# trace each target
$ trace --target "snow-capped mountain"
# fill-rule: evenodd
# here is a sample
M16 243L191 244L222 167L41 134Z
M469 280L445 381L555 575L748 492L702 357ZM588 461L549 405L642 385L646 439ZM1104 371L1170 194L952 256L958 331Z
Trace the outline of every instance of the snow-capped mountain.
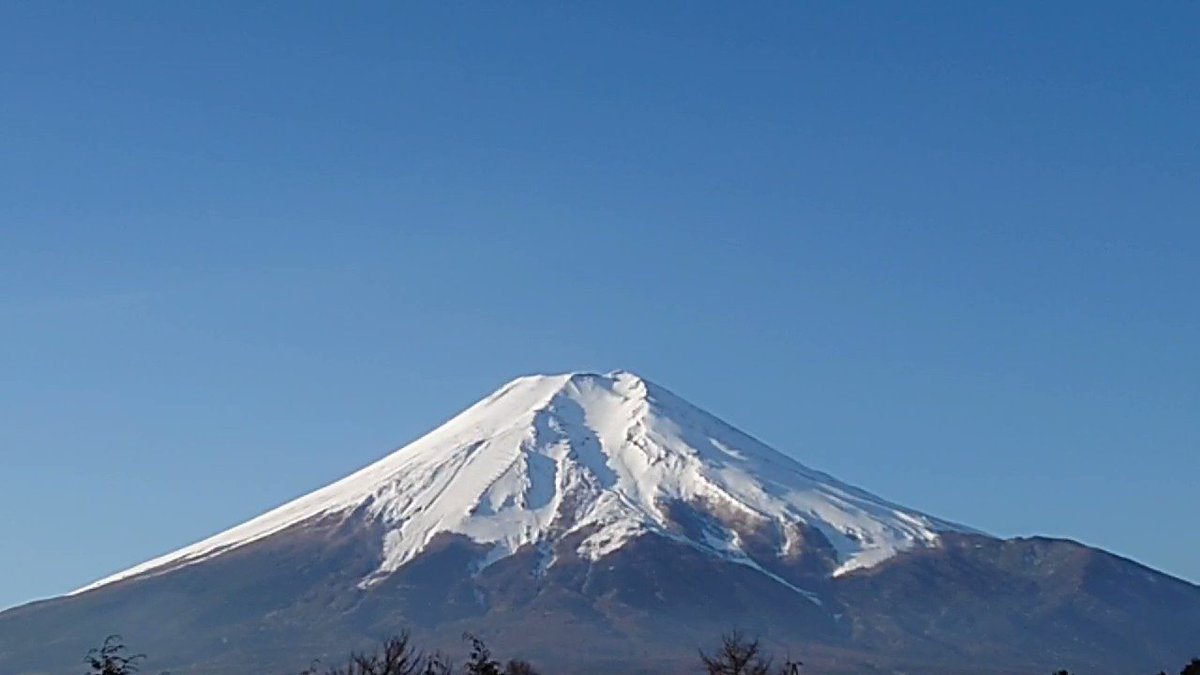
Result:
M742 532L770 527L784 533L777 553L785 557L801 544L798 527L816 528L833 546L838 560L833 575L876 564L911 547L937 545L939 532L966 532L965 528L899 506L806 467L633 373L537 375L514 380L425 436L348 477L221 534L82 588L77 593L133 576L195 562L237 548L310 519L365 512L382 524L382 559L364 584L376 583L421 553L438 533L457 533L491 547L481 567L512 555L525 545L540 545L549 549L574 533L586 533L577 546L579 555L595 561L644 533L662 534L740 563L759 567L742 547ZM695 505L713 516L697 537L678 533L666 508L677 501Z
M464 631L481 634L505 654L528 658L554 673L694 673L696 650L734 626L760 635L777 651L799 652L812 672L1010 675L1068 669L1100 674L1156 672L1200 653L1200 588L1122 558L1069 541L1040 538L1000 539L897 505L802 465L641 377L617 372L523 377L511 382L428 434L360 471L227 531L54 599L0 612L0 674L47 675L73 671L88 648L115 632L155 658L146 665L181 675L238 675L297 672L316 658L333 659L401 630L411 630L426 648L455 650Z

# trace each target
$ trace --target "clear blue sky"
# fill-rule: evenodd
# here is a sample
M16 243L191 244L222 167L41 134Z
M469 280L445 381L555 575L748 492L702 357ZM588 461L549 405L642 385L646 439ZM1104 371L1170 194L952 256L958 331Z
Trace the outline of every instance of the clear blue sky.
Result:
M1073 537L1199 581L1200 435L1200 2L1151 3L656 3L255 3L3 3L0 25L0 606L58 593L230 526L383 456L519 373L634 369L807 463L886 497L1005 536L1038 533Z

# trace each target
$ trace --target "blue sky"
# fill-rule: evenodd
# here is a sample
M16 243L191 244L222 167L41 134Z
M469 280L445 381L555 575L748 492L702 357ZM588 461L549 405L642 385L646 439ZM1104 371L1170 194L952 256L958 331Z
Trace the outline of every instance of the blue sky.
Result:
M655 3L357 3L43 3L0 6L0 514L0 607L65 591L232 525L383 456L520 373L633 369L809 464L900 502L1004 536L1038 533L1076 538L1200 582L1195 485L1200 469L1200 46L1200 3L1004 3Z

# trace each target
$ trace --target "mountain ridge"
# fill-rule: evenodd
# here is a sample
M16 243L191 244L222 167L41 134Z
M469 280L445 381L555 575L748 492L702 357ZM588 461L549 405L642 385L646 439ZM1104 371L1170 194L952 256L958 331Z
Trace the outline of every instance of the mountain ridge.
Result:
M156 659L154 666L182 675L288 672L410 628L425 646L453 650L464 630L484 636L496 647L558 673L693 673L696 650L735 625L760 636L777 650L796 650L814 672L1030 675L1064 668L1102 675L1161 671L1200 652L1200 587L1130 560L1072 541L1041 537L1002 539L898 505L809 468L641 377L619 372L519 377L419 439L338 481L223 532L66 595L0 612L0 672L33 675L65 673L95 641L116 630Z
M557 538L599 523L601 531L582 543L591 558L600 557L644 530L666 531L662 499L706 500L738 517L759 522L814 525L837 549L841 565L833 574L871 566L910 546L936 544L938 531L975 531L900 506L803 465L629 370L603 374L586 372L518 377L420 438L344 478L214 536L79 588L73 594L178 564L190 564L275 533L308 519L366 508L387 523L384 563L366 583L376 582L419 554L432 536L449 530L495 545L486 565L546 536ZM691 542L749 564L739 547L737 528L719 528ZM794 474L790 483L764 485L755 470ZM419 472L417 481L399 474Z

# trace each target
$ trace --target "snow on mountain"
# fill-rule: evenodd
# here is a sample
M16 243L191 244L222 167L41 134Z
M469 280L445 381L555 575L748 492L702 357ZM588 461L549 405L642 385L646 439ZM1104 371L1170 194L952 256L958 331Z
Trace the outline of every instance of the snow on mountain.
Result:
M419 554L440 532L458 533L491 547L485 565L510 555L526 544L553 545L578 532L578 554L595 561L645 532L676 538L730 560L758 567L742 550L741 529L733 524L774 525L787 534L800 525L817 529L833 545L839 559L835 575L876 564L910 547L936 545L939 532L971 530L898 506L802 465L684 401L667 390L627 372L522 377L510 383L420 439L352 475L218 535L81 588L76 594L130 577L163 571L210 558L315 518L364 513L385 525L381 564L363 585L383 579ZM723 515L699 537L687 539L671 526L666 506L681 501ZM781 556L796 542L783 541Z

